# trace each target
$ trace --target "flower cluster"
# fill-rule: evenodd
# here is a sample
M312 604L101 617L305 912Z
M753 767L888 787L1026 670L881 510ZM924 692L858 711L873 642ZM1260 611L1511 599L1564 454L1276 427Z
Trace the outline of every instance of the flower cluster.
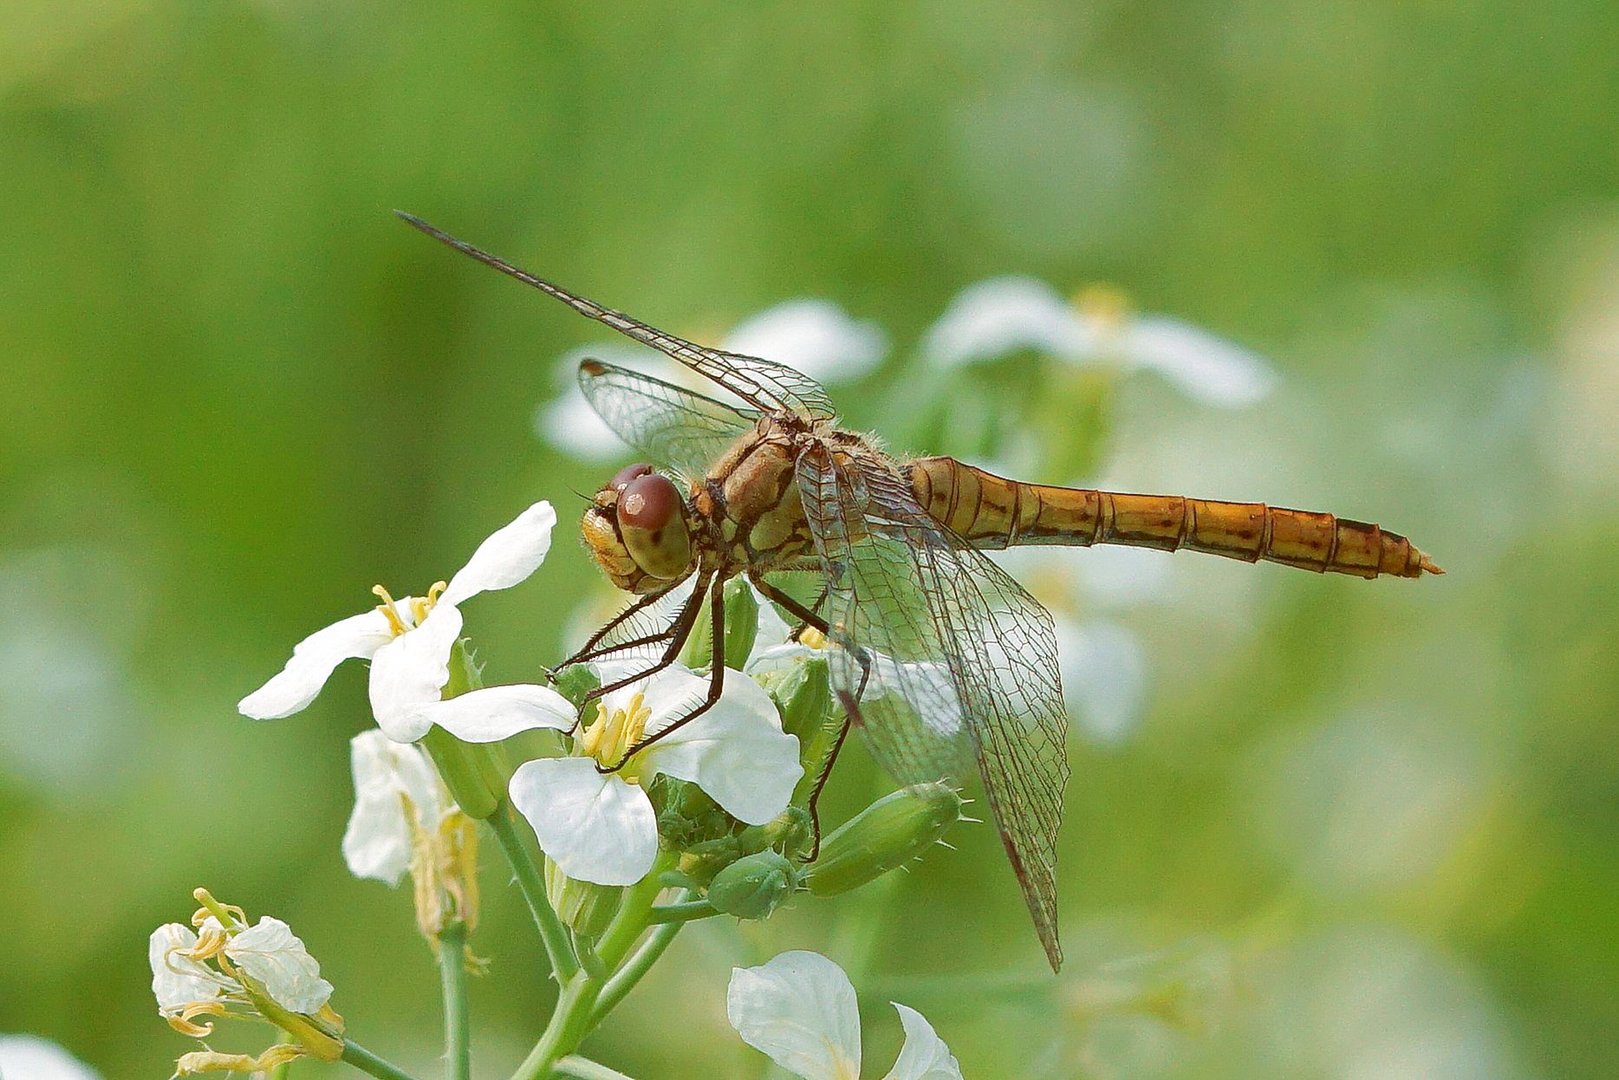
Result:
M836 897L920 858L962 817L963 798L945 782L908 787L879 799L822 839L813 801L848 721L829 688L828 640L805 626L792 633L776 607L739 579L724 588L725 641L693 633L677 660L643 649L612 649L545 682L484 686L460 608L477 593L514 587L539 570L550 548L557 514L539 501L487 538L458 573L399 600L378 584L378 605L307 635L278 673L239 703L242 714L261 721L289 716L309 706L343 660L368 659L371 728L350 741L356 800L341 848L354 875L394 885L411 876L418 926L439 959L447 1002L457 1000L461 976L479 967L466 946L477 921L479 822L498 840L534 917L560 990L553 1019L520 1076L550 1076L658 956L683 922L719 915L761 920L795 897ZM269 1020L289 1037L254 1057L203 1050L181 1057L180 1072L267 1070L301 1055L348 1060L381 1075L403 1075L348 1041L317 964L283 922L265 917L256 924L202 892L191 926L167 924L151 936L153 987L162 1014L178 1031L201 1039L227 1014ZM1223 406L1249 403L1269 390L1269 369L1251 354L1162 316L1129 316L1112 295L1089 294L1075 307L1030 279L996 279L965 290L924 338L919 356L936 370L966 370L1031 350L1077 369L1154 370L1190 393ZM802 1077L855 1080L860 1068L859 1018L852 985L835 963L813 953L791 952L732 974L727 1014L745 1040ZM781 360L822 379L858 378L888 353L882 333L823 301L786 303L736 327L724 347ZM864 693L871 699L926 685L917 720L948 735L963 723L952 674L944 665L870 655ZM948 1080L962 1075L955 1059L920 1014L896 1004L907 1039L888 1080ZM593 459L607 446L582 416L583 400L569 390L542 415L541 428L572 454ZM452 1076L467 1076L465 1032L451 1009L446 1036ZM677 588L646 616L656 621L690 596ZM527 732L525 760L509 764L510 739Z

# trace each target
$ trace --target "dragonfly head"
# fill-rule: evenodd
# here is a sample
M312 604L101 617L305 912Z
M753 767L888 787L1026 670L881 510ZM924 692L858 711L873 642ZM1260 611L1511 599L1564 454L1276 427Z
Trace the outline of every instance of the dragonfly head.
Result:
M595 496L582 521L582 533L592 553L617 588L636 593L654 592L688 575L695 566L688 508L674 482L645 463L622 468Z

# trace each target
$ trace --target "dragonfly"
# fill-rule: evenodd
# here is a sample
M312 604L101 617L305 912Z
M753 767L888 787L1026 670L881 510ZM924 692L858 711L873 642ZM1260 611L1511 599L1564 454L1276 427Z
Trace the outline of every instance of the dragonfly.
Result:
M739 576L826 641L831 686L843 712L842 724L815 787L817 796L852 724L877 762L901 785L977 777L1052 970L1062 963L1057 921L1057 841L1067 780L1067 723L1052 616L984 552L1022 545L1087 546L1105 544L1197 552L1363 577L1417 577L1444 572L1402 534L1329 514L1244 503L1048 486L1011 480L943 455L899 461L868 436L842 429L826 389L788 365L695 344L565 289L400 211L406 223L679 363L729 393L736 405L595 358L581 361L577 380L590 405L626 443L652 460L625 467L595 494L581 521L586 544L612 584L636 598L561 666L635 648L648 650L643 668L601 685L595 697L672 665L708 606L714 651L707 696L674 723L629 749L625 759L718 702L723 686L724 583ZM625 636L622 627L689 583L692 591L654 632ZM820 585L816 601L800 601L782 582L808 572Z

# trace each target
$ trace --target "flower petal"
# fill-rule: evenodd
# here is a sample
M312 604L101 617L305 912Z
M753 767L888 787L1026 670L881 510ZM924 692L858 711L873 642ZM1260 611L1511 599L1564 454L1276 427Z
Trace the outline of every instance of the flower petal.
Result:
M807 1080L858 1080L861 1058L859 1015L854 988L841 968L825 957L809 951L788 951L755 968L733 968L727 994L727 1018L745 1042L768 1055L779 1066Z
M963 1080L959 1064L925 1018L917 1011L899 1003L892 1003L899 1014L905 1034L905 1040L896 1062L883 1080Z
M1193 399L1215 406L1238 407L1252 405L1267 396L1277 384L1277 376L1269 364L1257 354L1198 327L1167 316L1143 316L1134 320L1122 339L1126 357L1135 364L1158 372Z
M569 878L606 885L628 885L639 881L652 869L659 848L655 812L644 790L613 775L598 772L595 761L581 756L532 760L518 767L508 786L512 803L531 825L541 848Z
M239 713L250 718L264 720L281 718L300 711L313 701L337 665L347 658L369 658L390 640L389 622L381 611L373 609L317 630L297 644L282 671L239 702Z
M369 688L373 716L390 738L400 742L412 742L422 737L432 725L416 716L419 706L439 700L441 692L449 677L448 660L463 625L459 610L441 600L418 626L395 638L377 652L372 661Z
M191 928L178 923L168 923L154 930L149 938L149 961L153 975L152 989L161 1013L176 1012L195 1002L211 1001L221 993L220 981L206 966L181 953L197 945L198 936Z
M224 951L246 974L261 983L272 999L292 1012L313 1014L326 1004L333 991L332 985L320 976L318 964L284 921L264 915L255 926L242 931L229 939Z
M749 824L764 824L784 810L802 773L796 736L782 732L779 715L769 695L746 675L725 668L722 696L713 707L642 752L648 768L697 784L731 815ZM646 732L653 735L664 725L675 720L706 692L707 679L684 673L685 679L655 677L647 683L646 704L654 711ZM682 694L680 687L684 680L695 685Z
M435 830L445 811L438 778L425 752L416 746L394 742L374 728L351 739L351 764L357 798L342 841L342 853L353 875L396 885L411 863L413 831L401 796L408 797L421 827Z
M566 731L575 724L579 712L566 698L550 687L534 684L512 684L479 689L456 697L419 706L412 713L413 719L436 724L464 742L475 743L497 742L522 731L545 728Z
M784 363L815 380L833 381L852 380L866 373L880 361L888 348L885 335L874 322L854 320L838 304L822 299L800 299L779 303L740 322L725 339L722 347L731 351Z
M29 1035L0 1035L0 1077L18 1080L99 1080L98 1074L58 1045L45 1039Z
M1101 621L1078 623L1062 617L1056 625L1060 670L1065 696L1080 728L1100 745L1119 745L1131 737L1140 720L1146 695L1146 656L1137 635L1116 623Z
M438 603L455 607L477 593L509 588L528 578L542 563L551 545L552 532L557 520L554 509L548 501L541 501L534 504L507 525L499 529L483 541L465 566L450 580Z
M1069 360L1090 359L1097 349L1096 328L1047 284L1031 277L1005 276L980 281L959 293L925 336L922 353L933 363L949 367L997 359L1016 352L1030 350Z

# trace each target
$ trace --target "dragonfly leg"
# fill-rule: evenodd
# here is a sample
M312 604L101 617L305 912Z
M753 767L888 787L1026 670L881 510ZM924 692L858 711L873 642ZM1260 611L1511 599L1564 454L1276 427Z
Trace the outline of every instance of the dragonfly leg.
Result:
M646 669L602 685L588 692L583 700L587 703L613 691L662 671L673 663L689 635L706 597L711 574L699 581L691 596L667 632L649 637L648 642L667 639L668 643L662 656Z
M711 661L708 691L703 701L694 708L652 735L644 737L628 748L622 758L611 766L598 766L598 773L618 772L631 757L694 720L709 710L719 701L722 694L725 668L724 657L724 608L722 592L724 581L722 577L714 581L711 596L713 654ZM699 606L704 598L704 590L700 587L693 595L693 601Z
M853 713L846 707L844 717L826 760L807 799L806 808L810 816L812 828L812 846L804 861L813 863L818 857L822 836L818 814L818 801L829 780L835 763L852 724L851 717Z
M824 588L813 607L806 607L788 594L772 585L761 576L750 575L750 580L763 596L784 608L802 623L791 635L795 641L806 627L812 627L830 636L829 624L818 613L828 594Z
M634 616L668 595L680 582L676 582L667 587L639 598L592 634L578 651L552 668L546 669L548 674L621 648L632 647L631 643L623 643L598 649L599 643L610 633ZM635 644L644 644L651 640L660 639L649 635L645 638L636 640Z

